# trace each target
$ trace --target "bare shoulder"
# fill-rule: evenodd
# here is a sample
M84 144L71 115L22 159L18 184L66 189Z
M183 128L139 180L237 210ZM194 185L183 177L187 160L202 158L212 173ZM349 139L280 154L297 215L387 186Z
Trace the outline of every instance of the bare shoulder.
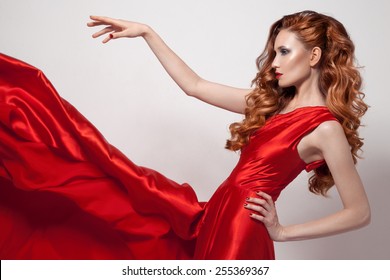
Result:
M331 120L332 121L326 121L320 124L315 130L313 134L314 142L318 144L314 145L321 149L333 145L347 144L348 142L342 126L339 122Z
M337 121L333 120L329 120L322 123L315 129L316 134L321 137L327 137L340 135L340 134L345 136L343 128L341 124Z

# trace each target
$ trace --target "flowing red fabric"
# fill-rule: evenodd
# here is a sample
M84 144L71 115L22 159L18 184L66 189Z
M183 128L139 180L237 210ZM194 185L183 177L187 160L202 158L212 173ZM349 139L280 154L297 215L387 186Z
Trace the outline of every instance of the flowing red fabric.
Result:
M242 151L240 159L236 167L207 203L198 202L196 195L189 185L176 183L153 170L136 165L118 150L107 142L97 129L72 106L58 95L54 88L41 71L19 60L0 54L0 259L275 259L273 244L263 224L250 218L248 210L244 209L245 198L260 190L267 192L276 200L282 190L304 169L308 171L321 165L323 161L306 164L300 158L296 148L300 139L324 121L335 120L326 107L304 107L287 114L270 117L265 126L252 135L249 143Z
M41 71L20 61L1 55L0 60L0 156L1 163L0 254L1 259L17 258L39 259L192 259L195 242L197 222L203 211L192 188L185 184L180 185L147 168L136 166L114 147L108 144L99 132L72 106L60 97Z

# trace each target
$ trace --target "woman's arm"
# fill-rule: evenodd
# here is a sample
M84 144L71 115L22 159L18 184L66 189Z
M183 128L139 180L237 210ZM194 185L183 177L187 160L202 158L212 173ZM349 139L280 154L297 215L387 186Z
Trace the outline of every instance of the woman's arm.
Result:
M205 80L200 77L179 57L171 50L154 30L148 26L144 24L105 17L95 16L91 16L92 22L87 24L91 27L104 25L106 27L92 36L96 38L105 34L109 33L102 43L106 43L113 39L125 37L133 38L142 36L167 72L178 85L187 95L192 96L212 105L231 111L238 113L244 113L246 105L245 97L251 92L251 89L240 89L215 83Z
M318 127L313 135L312 139L318 149L322 154L332 174L343 205L343 209L331 215L316 220L301 224L287 226L283 226L279 224L275 206L270 196L264 193L259 194L260 198L250 198L247 208L258 212L251 217L264 223L268 230L272 239L277 241L303 240L333 235L355 229L367 225L370 221L370 207L362 182L353 162L349 145L342 128L340 124L336 122L325 122Z

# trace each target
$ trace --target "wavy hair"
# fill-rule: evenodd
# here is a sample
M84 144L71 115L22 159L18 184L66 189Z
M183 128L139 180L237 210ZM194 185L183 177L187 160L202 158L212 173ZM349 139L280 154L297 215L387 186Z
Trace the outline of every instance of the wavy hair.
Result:
M319 88L326 100L326 105L342 126L351 148L351 152L355 165L359 156L358 152L364 144L358 134L358 129L361 124L360 119L369 108L363 100L365 94L360 91L362 82L358 68L355 64L354 45L343 25L334 18L312 11L304 11L288 15L277 21L271 27L265 49L256 61L258 72L252 83L256 87L246 98L247 105L243 121L230 124L231 137L226 144L226 148L235 151L239 150L248 143L250 135L256 130L263 126L268 118L284 109L295 94L295 87L289 87L283 88L279 87L272 64L275 57L274 44L277 36L281 30L287 30L294 33L308 50L318 46L323 51L319 65ZM314 193L324 195L335 184L327 164L315 169L313 174L309 179L309 190Z

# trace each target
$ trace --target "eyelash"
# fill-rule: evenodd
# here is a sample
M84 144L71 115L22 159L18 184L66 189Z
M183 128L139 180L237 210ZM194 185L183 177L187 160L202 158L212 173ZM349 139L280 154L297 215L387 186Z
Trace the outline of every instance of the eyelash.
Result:
M289 50L285 49L281 49L280 52L282 56L285 55L287 55L289 52Z

